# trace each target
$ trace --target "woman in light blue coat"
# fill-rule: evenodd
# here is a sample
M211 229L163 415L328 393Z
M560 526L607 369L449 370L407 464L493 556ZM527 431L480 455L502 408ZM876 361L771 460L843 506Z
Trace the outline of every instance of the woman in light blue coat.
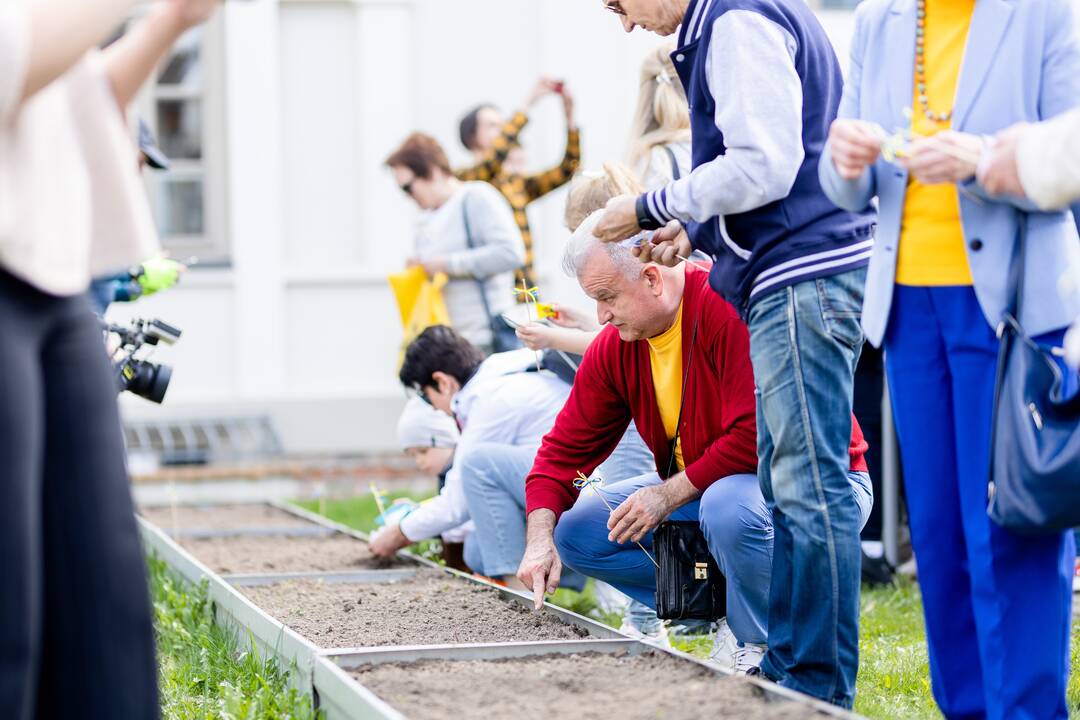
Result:
M997 342L994 332L1007 303L1007 277L1021 221L1026 223L1028 252L1021 323L1041 343L1060 345L1064 329L1080 310L1080 297L1060 297L1056 280L1065 270L1078 232L1071 212L1042 212L1021 197L993 196L975 182L975 169L985 137L1017 122L1043 120L1080 104L1080 48L1071 0L867 0L858 8L849 75L819 174L826 193L838 206L859 211L878 198L880 220L869 269L862 321L869 341L883 346L904 464L913 539L924 601L934 696L948 718L1068 718L1066 702L1073 540L1070 534L1020 537L993 524L985 513ZM916 138L890 163L881 154L895 149L888 136L910 122Z

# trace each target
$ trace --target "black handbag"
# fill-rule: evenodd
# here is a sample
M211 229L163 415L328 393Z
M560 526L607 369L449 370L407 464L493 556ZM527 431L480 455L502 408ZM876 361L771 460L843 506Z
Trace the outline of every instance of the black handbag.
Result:
M474 278L477 284L483 309L488 318L492 337L492 353L505 352L523 347L521 340L517 337L515 328L508 323L500 314L492 314L483 278ZM462 200L467 246L471 249L476 247L472 235L468 216L467 205L468 194Z
M726 581L710 551L706 540L698 522L665 520L653 532L653 549L656 559L656 608L659 619L682 620L715 620L726 615ZM675 451L678 443L690 371L694 358L698 324L695 319L683 385L675 437L671 440L669 461L665 479L673 476L675 468Z
M1021 216L1009 277L1009 304L997 329L1000 342L994 402L988 494L988 515L999 525L1020 534L1043 534L1058 533L1080 525L1080 395L1065 399L1063 371L1054 358L1027 335L1020 323L1025 264L1026 216Z
M694 619L713 621L726 615L726 581L710 551L698 522L668 520L659 525L653 535L653 548L658 566L656 570L656 612L659 619L682 620Z

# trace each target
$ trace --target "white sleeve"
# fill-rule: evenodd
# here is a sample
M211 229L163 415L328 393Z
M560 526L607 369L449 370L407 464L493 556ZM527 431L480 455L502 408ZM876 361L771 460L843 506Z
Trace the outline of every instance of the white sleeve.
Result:
M1080 200L1080 108L1046 122L1031 126L1023 133L1017 147L1016 154L1019 177L1025 192L1041 209L1062 208Z
M802 85L794 64L797 42L788 31L755 11L731 9L713 23L706 67L707 85L715 103L714 123L723 133L726 153L694 169L689 175L645 195L648 211L660 223L672 220L705 222L716 216L747 212L788 196L805 156L802 140Z
M401 522L400 529L411 542L438 536L470 519L463 483L462 468L466 466L471 449L482 443L496 443L512 445L515 435L515 427L507 421L511 408L501 392L497 391L486 396L477 398L469 413L469 419L462 433L455 451L453 465L447 474L444 488L437 497L424 503Z
M436 537L466 521L469 516L462 485L462 481L459 469L460 445L459 445L453 465L447 473L444 487L437 496L423 503L400 522L400 530L412 542Z
M31 31L29 5L25 0L3 0L0 4L0 123L7 125L15 111L20 107L20 101L26 81L30 56L30 37Z

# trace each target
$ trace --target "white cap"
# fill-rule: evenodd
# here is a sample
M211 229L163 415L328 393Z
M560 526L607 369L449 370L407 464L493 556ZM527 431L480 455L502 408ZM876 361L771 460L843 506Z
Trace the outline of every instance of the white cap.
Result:
M407 403L398 423L397 428L399 443L402 448L421 447L436 447L451 448L456 446L459 438L459 432L453 419L444 413L432 407L418 397L412 397Z

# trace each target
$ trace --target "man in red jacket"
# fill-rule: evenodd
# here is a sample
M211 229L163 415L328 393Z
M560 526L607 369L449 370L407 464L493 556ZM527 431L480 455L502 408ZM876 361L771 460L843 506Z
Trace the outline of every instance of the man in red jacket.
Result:
M640 263L631 253L629 242L602 245L592 234L598 214L584 222L567 245L565 265L597 305L598 320L607 326L591 345L582 362L571 393L551 432L545 437L526 482L527 546L517 577L533 590L537 604L558 586L564 558L569 567L609 583L639 601L655 607L655 567L636 542L651 550L652 530L665 519L698 521L727 582L728 625L739 645L732 652L736 670L745 671L759 663L766 644L773 527L757 478L754 381L750 359L748 332L733 307L709 289L707 273L685 263L675 268ZM633 478L612 478L600 491L615 508L612 514L592 490L579 500L573 482L578 472L588 475L612 452L632 418L656 460L656 472ZM866 521L873 498L863 456L867 444L853 422L851 498Z

